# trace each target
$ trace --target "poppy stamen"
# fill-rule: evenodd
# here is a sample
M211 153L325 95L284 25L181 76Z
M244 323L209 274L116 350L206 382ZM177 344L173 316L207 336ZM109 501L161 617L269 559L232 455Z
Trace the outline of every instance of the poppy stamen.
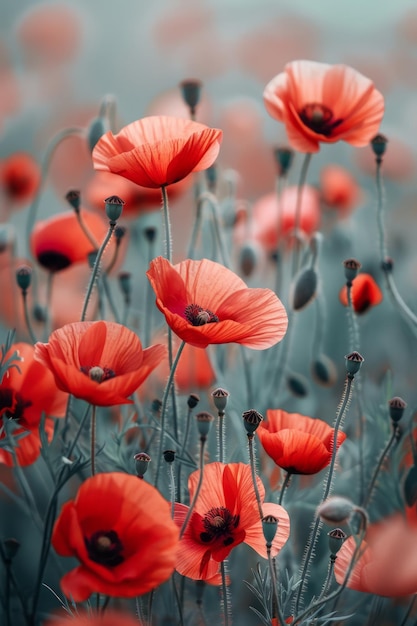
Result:
M10 389L5 388L0 390L0 416L5 415L8 419L12 419L18 421L24 418L24 413L25 409L31 406L33 402L24 400L20 394Z
M101 383L116 376L115 372L109 368L97 366L89 367L83 366L79 369L85 374L92 380L96 382Z
M125 560L122 554L123 550L123 545L115 531L111 530L109 531L98 531L92 534L90 538L84 538L85 543L89 558L94 561L102 565L109 567L113 567L120 564Z
M189 304L185 309L184 313L187 320L194 326L201 326L210 323L220 322L218 316L208 309L205 309L195 304Z
M226 546L231 545L234 541L233 532L237 527L239 523L239 515L232 515L228 509L224 507L216 507L209 510L204 517L203 524L205 532L200 533L200 538L205 544L214 540L222 539L223 544Z
M341 119L334 119L333 111L326 106L318 103L309 103L303 107L303 108L299 113L299 117L304 124L314 132L323 135L327 137L331 136L333 130L344 121Z

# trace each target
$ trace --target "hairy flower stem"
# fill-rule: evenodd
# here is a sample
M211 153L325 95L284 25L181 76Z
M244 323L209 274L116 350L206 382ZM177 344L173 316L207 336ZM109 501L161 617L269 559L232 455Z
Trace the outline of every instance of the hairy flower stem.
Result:
M224 438L225 440L224 433L224 418L225 414L224 411L219 411L218 414L217 440L218 448L218 452L217 454L219 463L224 463Z
M0 541L0 557L4 564L6 569L5 592L5 596L3 600L4 614L6 615L6 619L10 620L9 610L10 595L11 587L14 588L21 604L24 616L27 623L29 623L29 614L27 608L26 599L21 591L21 581L16 579L16 578L11 567L11 563L4 551L2 543ZM12 621L7 622L7 626L12 626Z
M230 596L227 586L226 561L222 560L221 565L222 592L223 615L224 621L224 626L229 626L230 622L229 618L231 618L231 605Z
M377 478L382 466L388 455L392 446L396 440L398 432L398 426L394 425L392 434L383 451L376 466L363 503L363 507L367 508L370 502Z
M271 581L273 609L273 615L275 611L278 614L279 626L285 626L285 619L281 609L278 596L276 572L273 560L271 556L271 550L272 544L268 542L266 545L267 555Z
M181 447L179 456L180 460L177 477L177 497L181 503L181 481L182 465L181 461L184 457L185 452L188 440L191 422L192 410L189 406L185 422L185 430L183 434Z
M299 179L296 203L295 217L293 233L294 235L294 246L292 252L292 271L291 276L294 277L299 268L301 247L300 242L300 230L301 212L303 191L306 183L308 168L312 157L312 153L306 153L303 161Z
M174 518L175 505L176 497L176 486L175 475L173 467L173 463L169 463L168 466L169 489L170 493L171 503L171 517Z
M37 343L37 339L32 326L29 313L27 298L27 290L23 289L22 290L21 289L23 305L24 315L26 326L30 336L30 338L33 344Z
M116 222L110 220L109 225L109 229L107 234L97 254L91 274L90 279L85 298L80 321L85 321L85 319L89 302L93 289L96 278L99 270L101 259L106 248L114 232L116 226Z
M199 478L196 489L185 519L181 528L180 533L180 539L181 539L185 531L190 520L196 503L200 492L203 480L204 466L204 451L206 440L206 436L202 435L200 438L200 443L199 466Z
M324 492L322 498L323 503L328 497L332 487L337 450L337 436L350 403L354 375L348 374L345 381L345 386L341 402L338 409L334 426L334 433L331 459L324 486ZM319 533L322 523L319 517L316 517L307 545L303 560L300 578L301 582L298 588L297 593L294 613L298 612L304 589L307 583L309 575L309 571Z
M90 447L91 453L90 451L91 457L91 473L93 477L95 474L95 457L96 435L96 405L92 405L92 411L90 429L90 443L91 449Z
M174 377L175 373L180 357L185 345L183 340L179 347L171 368L167 383L164 392L162 401L160 425L160 435L158 453L157 459L158 459L155 478L155 487L157 488L158 484L163 451L164 450L165 432L165 421L167 410L168 398L171 392L171 388L173 387ZM174 388L172 393L175 393Z
M171 264L172 260L172 242L171 225L169 211L169 206L167 190L165 185L162 185L161 188L163 207L162 205L164 225L165 235L165 255L167 259Z
M261 521L264 517L263 513L262 506L257 483L257 479L255 463L255 456L253 443L254 435L253 433L248 433L247 436L248 440L248 444L249 456L252 478L258 509L260 518Z
M337 556L331 553L330 557L328 567L327 575L322 590L318 599L319 600L326 596L330 588L331 584L333 580L334 566Z
M106 272L101 275L101 281L103 288L103 290L109 304L115 322L120 324L120 319L111 291L108 281Z
M245 347L240 344L240 349L242 358L243 368L245 379L247 395L247 406L251 407L255 403L253 391L252 374L250 365L250 361Z
M280 505L282 505L283 500L285 492L290 483L291 477L292 477L292 473L290 472L286 472L285 478L281 487L278 503Z

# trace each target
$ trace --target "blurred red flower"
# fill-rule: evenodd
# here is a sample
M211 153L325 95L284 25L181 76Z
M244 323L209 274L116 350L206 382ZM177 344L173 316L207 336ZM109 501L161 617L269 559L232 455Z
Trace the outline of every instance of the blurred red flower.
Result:
M120 175L143 187L157 188L178 182L192 172L205 170L213 164L219 152L223 131L210 128L202 124L186 119L167 116L150 116L136 121L123 128L117 135L107 132L98 142L93 151L93 161L95 169L107 171Z
M256 432L266 453L272 458L277 465L288 472L295 474L314 474L320 471L330 463L332 453L334 436L334 429L322 420L295 413L288 413L280 409L269 409L266 413L266 420L260 424ZM337 449L347 437L345 433L339 432L337 438Z
M215 462L205 466L202 486L192 514L180 542L175 568L182 575L195 579L211 579L217 574L220 562L227 558L233 548L244 541L263 557L267 557L265 541L253 484L250 466L242 463L226 464ZM271 515L278 519L278 529L272 544L271 555L276 556L289 537L290 524L287 512L278 504L262 503L263 516ZM184 523L189 507L176 502L174 519L180 528ZM190 475L188 483L191 501L197 488L200 472L196 471ZM258 477L257 484L261 502L264 500L265 492L262 482Z
M248 288L241 278L222 265L207 259L198 261L186 260L174 266L166 259L159 257L151 262L147 275L155 292L157 306L164 315L168 325L181 339L194 346L204 348L210 344L229 343L235 342L254 349L264 349L276 344L284 337L288 323L286 311L274 292L268 289Z
M347 585L351 589L380 596L399 597L417 593L417 528L408 525L402 513L397 513L369 526L362 546L359 560L350 575ZM348 570L356 545L354 538L349 536L338 553L335 565L335 576L338 583L342 583Z
M64 417L68 396L56 387L52 373L46 366L34 359L35 348L31 345L24 343L17 343L12 345L5 357L6 361L17 351L22 360L12 362L15 366L8 368L0 384L0 416L12 420L16 427L11 433L15 444L15 455L4 448L0 446L0 462L10 466L14 465L14 455L19 465L28 465L34 462L39 455L41 444L39 434L40 421L43 413L49 417ZM47 420L45 427L48 437L52 436L53 426L52 421ZM3 430L0 434L0 441L6 437Z
M38 342L35 346L35 357L49 367L55 378L56 385L61 389L96 406L108 406L132 403L128 396L134 393L166 355L166 347L161 345L152 346L143 350L141 343L136 334L124 326L113 322L97 321L99 322L79 322L67 325L53 332L46 344Z
M23 152L17 152L12 154L0 163L0 186L7 201L12 203L13 207L30 202L33 198L38 188L41 176L40 172L40 168L36 161L30 154Z
M374 86L372 81L348 66L342 65L332 65L299 59L286 65L284 71L272 79L267 85L264 91L264 105L271 116L284 124L291 147L301 152L318 152L321 142L330 143L343 140L355 146L366 146L377 133L384 113L384 100L382 95Z
M354 311L358 314L362 314L366 312L372 307L381 303L383 299L382 291L372 276L366 273L360 273L352 280L351 294L351 298ZM348 305L346 284L341 290L339 294L340 301L344 306Z
M347 215L357 206L361 199L361 190L354 176L345 168L336 164L331 164L322 168L320 175L320 188L321 198L327 207L337 210L341 216Z
M75 557L81 562L78 567L64 575L61 581L61 589L67 597L79 602L87 600L92 593L101 593L114 597L131 597L145 594L169 578L174 569L178 540L178 529L171 517L169 504L153 486L134 476L116 472L99 474L86 480L79 489L75 499L64 504L53 531L52 543L57 553L63 556Z
M97 242L97 248L95 248L80 226L74 211L68 211L37 222L31 234L30 243L32 253L42 267L51 272L55 272L65 269L71 265L82 262L87 263L89 253L96 251L107 234L108 226L101 216L82 210L82 218L88 229ZM109 242L112 249L113 245L112 241Z

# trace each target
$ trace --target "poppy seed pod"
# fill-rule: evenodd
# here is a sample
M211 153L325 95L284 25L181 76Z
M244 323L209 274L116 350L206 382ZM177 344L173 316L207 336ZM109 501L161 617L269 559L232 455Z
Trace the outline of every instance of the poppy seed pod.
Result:
M262 526L263 532L265 539L267 545L271 545L275 537L278 527L278 519L271 515L267 515L262 520Z
M336 528L331 531L327 533L329 540L329 549L332 556L336 556L338 552L347 538L347 534L340 528Z
M345 362L346 370L348 375L353 377L360 369L364 359L357 351L355 351L345 356Z
M356 276L357 276L358 272L361 267L361 263L355 259L351 258L353 259L348 259L343 262L345 273L346 282L351 283Z
M390 417L393 422L396 423L401 420L405 409L407 407L407 403L403 399L399 397L395 397L388 401L389 411Z
M190 109L191 114L194 115L196 107L199 103L201 97L202 85L201 81L194 79L185 80L180 83L180 87L182 96L184 101Z
M317 290L318 278L317 271L313 268L308 268L301 270L294 280L292 294L292 306L295 311L298 311L304 308L313 300L316 295Z
M371 146L374 153L377 158L377 160L381 161L382 157L385 153L387 146L388 140L385 136L381 134L377 134L371 141Z
M212 396L213 402L215 406L218 411L224 411L227 405L228 399L230 395L228 391L224 389L219 387L212 392Z
M199 433L202 438L206 438L210 430L212 422L214 421L214 417L209 413L204 411L196 414L195 417Z
M251 410L245 411L242 415L244 425L248 435L248 437L254 433L257 429L263 420L263 416L260 413L253 409L249 409Z
M196 394L192 393L193 394L190 394L187 400L187 404L190 410L196 407L200 401L200 397Z
M18 268L16 272L16 278L17 284L22 291L26 292L29 287L30 287L32 278L32 270L30 266L23 265Z
M120 217L122 213L123 207L125 203L120 197L116 196L111 196L105 199L105 208L106 214L110 222L116 222Z
M65 196L66 199L70 205L75 211L77 213L79 212L81 205L81 194L79 190L69 190Z
M145 452L141 452L134 455L135 466L136 472L139 478L143 478L144 475L148 469L149 464L152 458Z

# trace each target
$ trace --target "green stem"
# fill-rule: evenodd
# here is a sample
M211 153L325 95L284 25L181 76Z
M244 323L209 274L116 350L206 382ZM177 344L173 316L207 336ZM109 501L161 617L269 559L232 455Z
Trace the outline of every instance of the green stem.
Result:
M220 463L224 463L224 418L225 414L224 411L219 411L218 414L217 442L218 444L218 460Z
M89 302L100 265L101 259L106 247L112 236L117 223L110 220L109 225L109 229L107 234L96 256L94 266L91 274L89 283L85 299L81 316L81 321L85 320L86 315Z
M281 487L278 503L280 505L282 505L284 494L290 482L292 475L290 471L286 472L285 478Z
M222 592L223 608L224 626L229 626L230 621L229 620L229 616L231 616L231 606L229 594L227 587L226 581L227 577L226 572L226 564L224 560L221 563Z
M263 513L261 500L257 483L257 479L255 463L255 457L253 444L254 434L249 432L247 435L248 441L249 457L251 470L252 480L254 488L255 494L260 520L262 520L264 516Z
M75 210L76 217L79 225L84 234L89 241L92 246L93 250L96 251L99 249L99 244L92 233L91 233L86 224L82 216L82 214L81 210Z
M26 326L30 336L32 342L34 345L37 341L37 340L36 336L33 330L32 324L31 324L29 312L27 298L27 290L21 290L23 303L24 315Z
M165 234L166 257L169 262L172 262L172 241L171 226L169 212L169 207L167 191L164 184L161 188L163 204L163 214Z
M277 585L276 573L273 561L271 557L271 549L272 545L270 543L266 543L268 563L270 572L271 585L272 589L273 607L274 605L278 615L279 625L281 626L285 626L285 619L283 614L281 608L278 596Z
M304 188L306 181L308 169L311 159L313 153L306 153L302 164L298 186L295 215L294 228L295 242L294 240L292 255L292 277L294 277L299 268L300 246L299 234L301 217L302 197Z
M94 477L96 468L95 461L96 434L96 406L92 405L91 425L90 434L90 445L91 467L91 473Z
M199 478L195 492L193 498L191 502L184 521L180 531L180 539L181 539L186 529L192 514L200 492L203 480L204 468L204 449L206 441L206 437L201 435L200 440L200 444L199 467Z
M101 276L102 286L103 284L103 289L113 315L113 317L116 323L119 323L119 317L117 309L114 302L110 287L108 281L106 273L103 273Z
M254 404L254 399L252 379L251 370L249 359L245 347L242 345L240 345L241 357L242 355L243 368L245 379L247 395L247 406L252 407Z
M385 460L387 457L391 448L395 441L398 433L398 426L395 425L392 432L391 436L384 449L380 457L369 485L366 497L365 496L363 507L365 508L369 505L371 498L376 482L379 473Z

